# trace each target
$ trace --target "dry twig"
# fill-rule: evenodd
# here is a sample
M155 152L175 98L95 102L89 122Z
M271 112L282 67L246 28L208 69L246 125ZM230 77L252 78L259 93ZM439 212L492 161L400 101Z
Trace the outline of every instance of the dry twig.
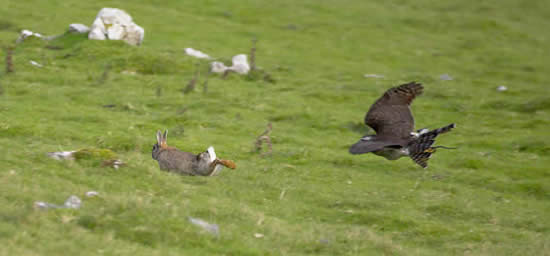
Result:
M183 93L186 94L192 92L195 88L195 86L199 78L200 72L199 66L197 63L196 68L196 70L194 75L192 79L183 90Z
M270 134L272 130L272 126L271 121L269 124L268 122L266 129L261 135L257 137L255 144L255 150L256 152L260 152L262 149L262 144L265 143L266 143L268 148L267 151L262 154L263 155L267 154L271 155L272 153L272 144L270 136Z
M253 39L252 42L253 45L250 52L250 70L252 71L256 69L255 60L256 47L257 39Z
M6 73L12 73L15 71L13 61L13 47L8 47L6 50L6 60L5 58L6 64Z

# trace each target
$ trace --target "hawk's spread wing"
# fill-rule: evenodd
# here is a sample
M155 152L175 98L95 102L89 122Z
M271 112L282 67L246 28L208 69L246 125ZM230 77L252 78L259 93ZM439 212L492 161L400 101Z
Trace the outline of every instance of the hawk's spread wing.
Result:
M382 97L377 100L371 107L365 117L365 123L376 131L377 137L386 138L393 138L393 140L408 140L410 134L414 129L414 119L409 107L414 98L422 93L423 88L421 84L415 82L411 82L387 90Z
M391 141L382 140L380 141L373 141L365 140L361 139L349 148L349 152L352 154L360 154L367 153L384 149L384 147L393 146L395 146L400 147L399 142L395 143Z

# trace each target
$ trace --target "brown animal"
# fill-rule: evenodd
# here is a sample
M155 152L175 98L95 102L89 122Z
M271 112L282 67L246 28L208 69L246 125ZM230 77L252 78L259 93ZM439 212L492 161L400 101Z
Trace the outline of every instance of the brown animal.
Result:
M163 134L158 130L156 135L157 139L157 143L153 146L152 153L152 158L158 161L160 169L186 175L212 176L217 174L223 166L233 169L235 169L236 165L233 161L229 160L218 159L214 151L213 147L209 147L207 151L200 153L196 155L188 152L185 152L173 147L169 147L166 142L167 138L167 129Z

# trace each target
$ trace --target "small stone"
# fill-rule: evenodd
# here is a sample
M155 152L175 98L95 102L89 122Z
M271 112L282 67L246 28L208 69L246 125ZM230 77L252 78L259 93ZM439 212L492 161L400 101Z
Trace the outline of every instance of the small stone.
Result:
M215 61L211 63L211 72L216 73L224 73L228 68L224 63L216 61Z
M502 85L501 85L497 87L497 91L501 92L509 90L508 89L506 86Z
M27 38L31 37L32 36L40 38L44 38L43 37L41 34L32 32L33 31L27 30L22 30L17 40L16 39L16 43L20 43Z
M89 191L84 194L88 197L94 197L99 195L100 194L96 191Z
M30 64L37 67L41 68L44 66L40 64L35 61L31 60L30 59Z
M217 224L212 224L205 221L201 219L190 217L188 217L188 219L191 223L200 227L212 234L218 236L219 234L219 228Z
M52 158L58 160L73 160L74 158L74 153L77 151L62 151L60 152L48 152L47 155Z
M438 77L442 80L446 81L453 80L453 78L448 74L443 74Z
M384 75L372 74L365 74L364 77L367 78L384 78Z
M48 203L40 201L38 201L34 203L34 206L35 208L44 209L50 208Z
M185 52L187 55L201 59L210 59L212 58L208 55L198 50L196 50L192 48L184 48Z
M233 64L229 69L234 71L240 74L246 74L250 71L250 67L247 60L247 55L243 54L238 54L240 55L237 55L232 58L232 62Z
M254 236L256 238L262 238L265 236L263 234L259 233L255 233Z
M65 201L64 206L65 208L76 209L77 209L81 207L81 199L78 197L74 195L72 195Z
M87 26L86 25L73 23L74 24L70 24L69 27L68 31L72 33L84 34L89 32L90 30L91 29Z

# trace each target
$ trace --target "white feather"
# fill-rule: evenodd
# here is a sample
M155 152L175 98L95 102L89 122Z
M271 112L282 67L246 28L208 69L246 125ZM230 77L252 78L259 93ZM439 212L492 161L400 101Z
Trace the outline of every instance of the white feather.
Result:
M217 160L217 157L213 147L211 145L207 150L210 156L210 163L214 161L216 158Z

